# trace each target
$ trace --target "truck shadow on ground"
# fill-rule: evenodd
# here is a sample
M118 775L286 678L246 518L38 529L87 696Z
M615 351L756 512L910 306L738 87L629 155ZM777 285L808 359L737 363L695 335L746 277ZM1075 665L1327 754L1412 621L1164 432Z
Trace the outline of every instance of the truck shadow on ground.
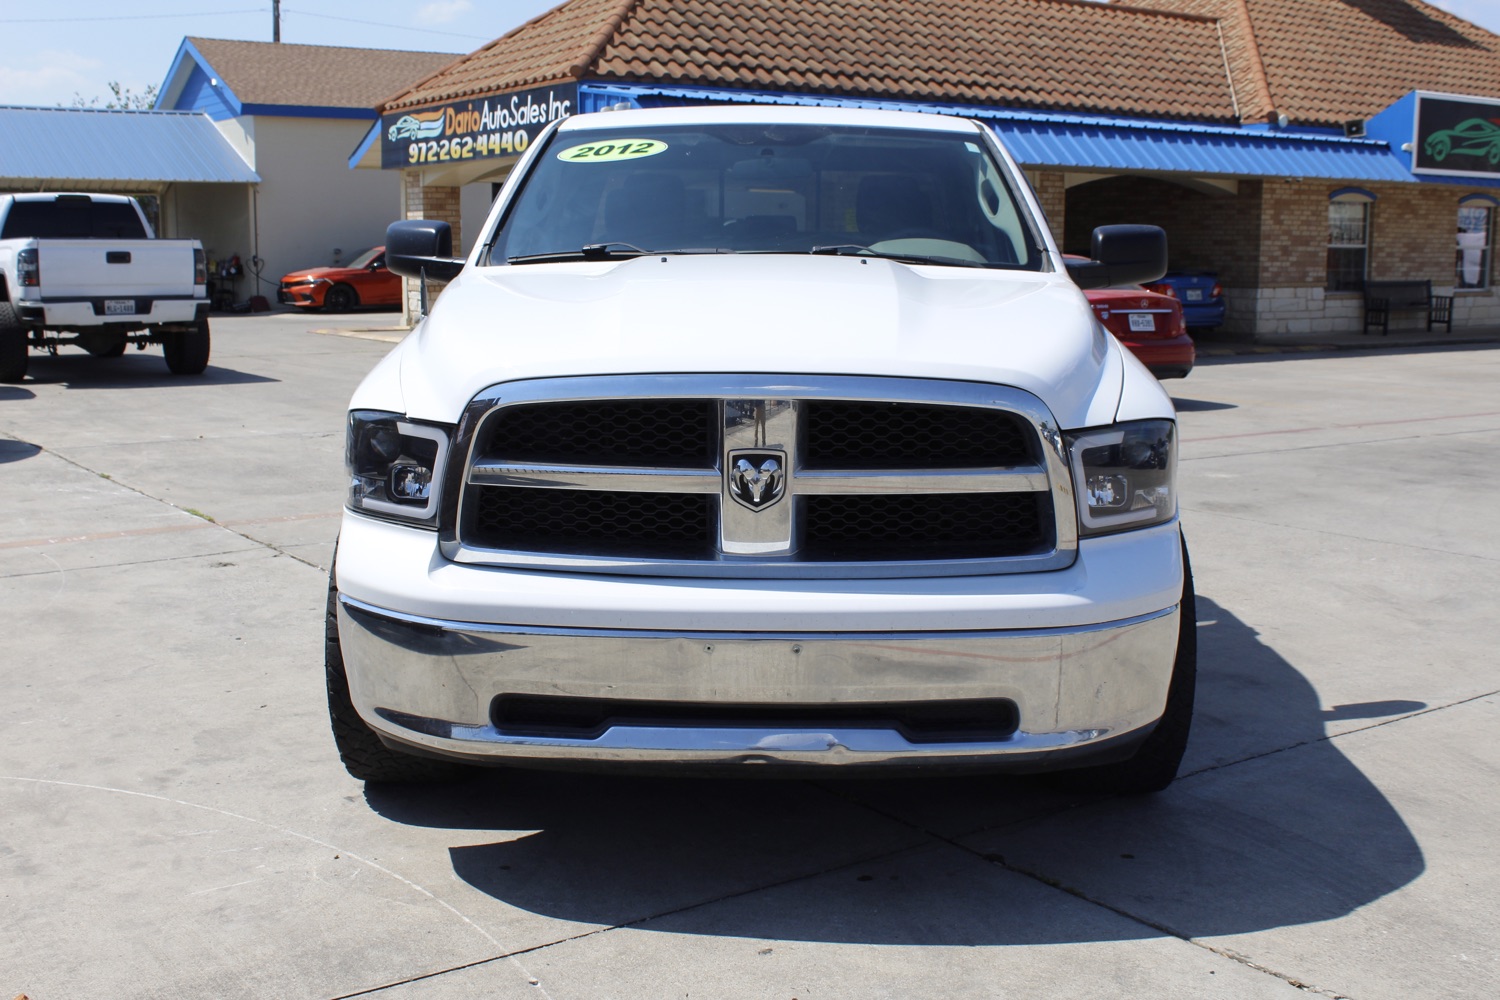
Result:
M14 439L0 438L0 464L6 464L31 458L41 453L43 449L37 445Z
M1237 409L1239 404L1226 403L1213 401L1184 398L1173 396L1172 401L1177 412L1202 412L1233 409Z
M219 385L265 383L280 381L273 378L216 366L212 364L199 376L178 376L168 372L160 348L143 351L130 350L120 358L98 358L69 349L56 355L33 353L29 359L27 382L42 385L61 385L71 390L170 388L185 388Z
M1158 937L1166 930L1186 938L1235 934L1338 918L1407 884L1425 869L1422 851L1389 800L1327 738L1325 722L1406 715L1426 706L1401 700L1325 709L1304 676L1227 611L1199 597L1200 681L1194 733L1181 778L1160 796L1134 799L1069 793L1040 776L767 781L629 777L517 770L485 772L457 786L407 790L368 788L370 807L395 822L464 832L449 853L459 879L507 904L544 916L587 924L761 939L932 945L1052 943Z

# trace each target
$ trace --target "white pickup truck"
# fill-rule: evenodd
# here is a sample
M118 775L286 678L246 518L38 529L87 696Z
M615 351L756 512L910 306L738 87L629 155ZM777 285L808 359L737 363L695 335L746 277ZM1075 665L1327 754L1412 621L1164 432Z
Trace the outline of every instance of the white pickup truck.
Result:
M1160 384L1098 324L1080 288L1155 279L1166 268L1166 237L1153 226L1096 229L1091 260L1064 261L1023 176L993 134L973 122L927 115L825 109L712 107L577 115L544 132L511 174L469 258L454 259L446 222L397 222L386 235L389 267L407 276L450 281L428 313L354 393L347 421L348 494L329 590L325 663L334 740L351 775L369 781L433 780L466 763L842 774L906 769L1060 771L1089 786L1139 794L1173 781L1191 725L1196 665L1194 594L1178 520L1176 414Z
M31 348L53 350L64 344L77 345L97 357L119 357L129 345L161 344L168 368L173 374L199 374L205 370L210 355L206 259L198 240L157 239L135 199L116 195L62 193L0 194L0 382L17 383L25 378Z

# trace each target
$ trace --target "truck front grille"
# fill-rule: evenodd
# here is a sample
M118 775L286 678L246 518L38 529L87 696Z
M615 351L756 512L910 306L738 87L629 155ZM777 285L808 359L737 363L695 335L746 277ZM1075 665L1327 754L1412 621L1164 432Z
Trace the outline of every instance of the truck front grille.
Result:
M444 541L446 554L461 561L544 569L707 576L937 575L1051 569L1070 563L1076 546L1069 479L1047 411L1031 395L1003 387L896 379L819 378L813 387L751 376L656 376L536 381L498 386L475 401L464 418L455 452L466 457Z
M486 423L483 451L500 454L515 462L542 462L573 465L609 465L628 455L633 463L659 467L702 465L713 461L717 439L713 432L716 409L711 400L646 400L597 400L523 404L504 408Z
M1018 494L939 494L854 497L813 495L804 499L805 559L824 562L875 560L920 560L990 558L1023 555L1046 543L1050 504L1036 493Z
M632 558L712 559L713 528L716 522L710 496L689 494L612 492L589 490L549 490L493 486L474 489L474 527L468 538L488 548Z
M854 401L814 401L807 405L806 443L802 457L804 466L811 469L865 468L880 469L915 468L976 468L1020 465L1035 461L1035 435L1014 414L995 410L902 403Z

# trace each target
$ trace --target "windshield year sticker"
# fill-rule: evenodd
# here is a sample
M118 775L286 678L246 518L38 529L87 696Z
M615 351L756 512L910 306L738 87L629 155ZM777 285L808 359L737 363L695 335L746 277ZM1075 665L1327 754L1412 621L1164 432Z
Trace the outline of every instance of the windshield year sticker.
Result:
M575 146L557 153L557 158L565 162L576 163L594 163L613 162L650 156L663 152L668 148L668 144L658 140L630 139L621 139L608 142Z

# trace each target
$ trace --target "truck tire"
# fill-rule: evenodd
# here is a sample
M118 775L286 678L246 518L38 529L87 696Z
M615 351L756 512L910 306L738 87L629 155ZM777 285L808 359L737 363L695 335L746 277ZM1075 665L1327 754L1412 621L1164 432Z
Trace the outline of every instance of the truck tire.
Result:
M1182 548L1184 568L1184 589L1179 608L1179 635L1173 672L1164 713L1156 727L1131 758L1114 763L1060 773L1056 776L1060 784L1075 790L1133 795L1154 793L1166 789L1175 778L1187 745L1195 700L1197 651L1195 590L1185 541Z
M124 355L128 346L125 334L111 334L97 337L84 343L85 350L93 357L104 359L118 358Z
M7 302L0 302L0 383L14 384L24 381L29 361L28 336L26 329L22 327L12 305Z
M164 358L171 373L178 375L199 375L206 369L210 354L210 332L208 319L199 319L191 331L168 334L163 344Z
M366 782L400 784L445 782L459 778L470 771L464 765L405 754L387 747L360 717L352 702L341 652L336 613L337 589L331 571L325 620L325 671L330 720L334 741L346 770L355 778Z

